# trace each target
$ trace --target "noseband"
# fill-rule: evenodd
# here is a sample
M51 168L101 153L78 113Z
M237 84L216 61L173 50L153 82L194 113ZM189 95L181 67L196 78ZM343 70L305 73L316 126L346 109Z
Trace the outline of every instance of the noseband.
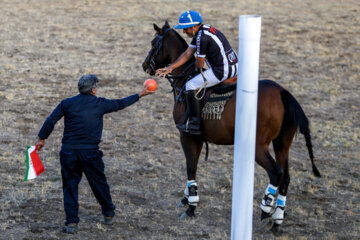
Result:
M163 40L165 36L168 31L172 30L172 28L169 28L165 30L162 35L156 34L156 38L153 40L156 40L156 43L153 48L149 51L148 56L147 56L145 61L149 68L154 72L159 68L156 63L155 60L159 53L161 49L163 44Z

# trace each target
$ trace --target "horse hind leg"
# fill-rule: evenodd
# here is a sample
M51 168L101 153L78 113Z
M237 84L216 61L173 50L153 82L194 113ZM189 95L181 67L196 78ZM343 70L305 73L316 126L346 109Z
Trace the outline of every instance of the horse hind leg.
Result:
M277 233L279 230L279 226L283 223L285 215L286 198L289 184L290 182L290 178L288 162L289 158L289 151L292 141L294 134L289 134L288 136L282 135L273 141L274 150L276 158L277 163L283 171L280 181L277 198L274 212L272 215L273 222L272 231Z
M287 165L285 170L284 168L284 172L282 181L279 187L279 189L276 202L275 209L274 214L273 212L272 218L275 224L279 225L282 224L285 216L286 197L287 193L288 186L290 182L290 178L289 173Z
M276 199L276 195L280 180L282 175L282 171L273 158L270 154L267 147L262 147L264 148L257 147L256 154L256 162L265 169L269 176L270 182L268 186L265 191L265 194L262 200L261 205L261 220L262 224L261 228L266 227L270 223L274 208Z

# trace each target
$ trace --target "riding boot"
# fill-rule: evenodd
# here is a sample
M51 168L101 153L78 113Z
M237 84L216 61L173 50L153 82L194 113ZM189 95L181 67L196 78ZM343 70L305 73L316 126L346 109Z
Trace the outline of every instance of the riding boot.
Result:
M190 133L191 134L197 135L201 135L201 129L200 125L201 119L200 105L200 101L199 101L195 98L196 90L189 90L191 91L186 91L185 94L187 106L189 110L189 115L188 119L186 123L177 124L176 126L179 130Z

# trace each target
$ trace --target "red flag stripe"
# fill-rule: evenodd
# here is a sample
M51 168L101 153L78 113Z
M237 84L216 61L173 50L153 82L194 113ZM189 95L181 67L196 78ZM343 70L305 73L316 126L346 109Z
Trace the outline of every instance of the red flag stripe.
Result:
M32 151L30 155L33 165L36 175L39 176L44 170L44 168L37 153L36 152L38 147L36 146L34 151L33 152Z

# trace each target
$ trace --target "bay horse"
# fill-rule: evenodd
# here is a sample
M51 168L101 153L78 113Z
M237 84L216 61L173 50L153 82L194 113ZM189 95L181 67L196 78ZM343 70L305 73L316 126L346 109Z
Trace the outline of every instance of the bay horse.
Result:
M271 230L275 229L283 222L287 192L290 180L288 163L290 146L298 129L304 136L311 162L314 175L320 178L320 174L314 163L313 153L308 119L297 100L285 89L273 81L269 80L260 80L258 90L257 129L256 134L256 162L265 169L269 177L270 183L267 188L261 204L261 217L262 225L265 226L271 223ZM187 177L188 181L184 193L185 197L181 201L179 205L188 206L187 210L179 218L194 216L198 200L196 177L197 166L200 153L204 142L208 142L220 145L230 145L234 144L235 112L236 94L233 94L227 102L221 115L221 119L202 119L202 134L199 136L180 131L180 140L186 159ZM176 31L172 29L166 21L161 29L154 23L155 37L151 42L151 48L143 64L144 71L153 76L158 68L162 68L172 63L185 51L188 46L186 42ZM186 82L193 74L197 74L194 66L195 58L193 57L181 67L173 70L172 75L166 76L173 88L174 98L173 118L176 124L183 122L186 115L186 108L183 94ZM275 160L269 152L269 144L272 143L275 155ZM208 95L215 87L206 90L205 96L202 100L203 105Z

